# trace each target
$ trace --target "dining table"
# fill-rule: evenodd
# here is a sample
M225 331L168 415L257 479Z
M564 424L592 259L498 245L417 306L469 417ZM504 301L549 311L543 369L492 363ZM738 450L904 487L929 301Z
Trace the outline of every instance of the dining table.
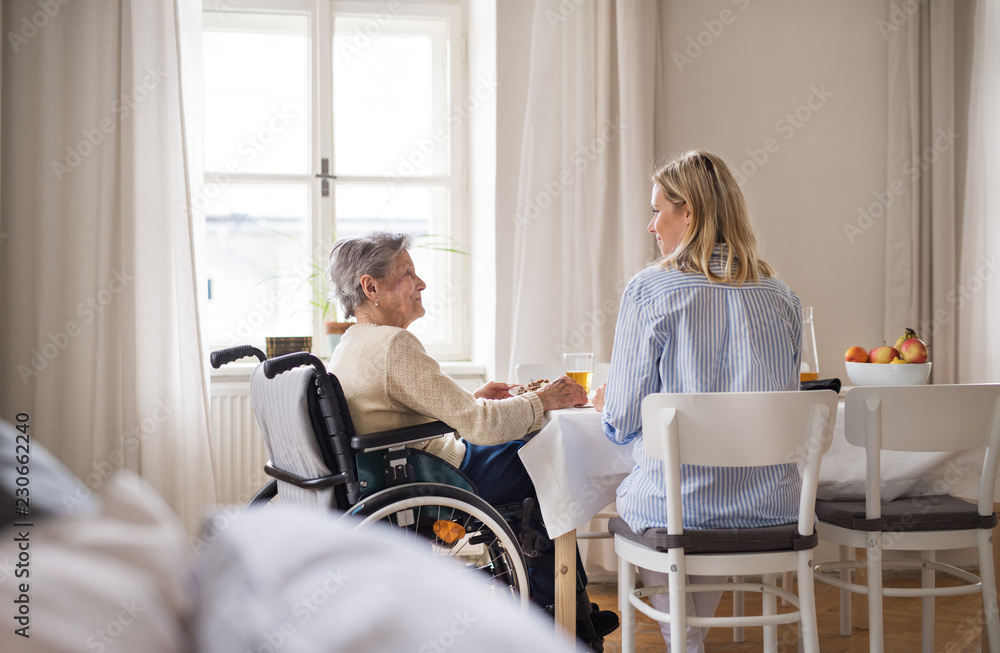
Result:
M540 510L549 536L555 544L555 621L571 636L576 632L576 531L615 500L618 486L634 467L632 452L634 441L624 445L615 444L604 433L600 412L589 406L581 408L567 408L546 412L541 430L529 435L519 454L536 488ZM939 493L943 486L952 496L977 497L983 451L974 451L960 453L936 452L884 452L882 456L883 498L888 500L911 493ZM844 388L841 395L830 448L821 461L818 498L852 500L865 497L865 450L847 442L844 436Z

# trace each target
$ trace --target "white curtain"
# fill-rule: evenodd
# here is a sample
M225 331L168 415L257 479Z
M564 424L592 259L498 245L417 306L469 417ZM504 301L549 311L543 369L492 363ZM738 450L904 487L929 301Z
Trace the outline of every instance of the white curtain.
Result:
M31 434L94 489L104 483L121 466L143 475L193 530L205 505L216 500L209 444L207 376L199 333L190 199L195 190L188 165L187 130L199 130L189 123L189 73L197 68L200 49L200 1L106 0L43 5L33 0L3 2L3 25L16 36L5 39L2 100L3 141L0 240L0 375L0 416L11 421L18 412L30 415Z
M906 0L891 0L889 17L896 29L888 30L888 126L886 208L886 237L885 336L891 341L907 327L915 328L929 346L933 363L932 380L937 383L953 383L956 379L956 304L948 298L957 285L958 255L955 166L956 151L955 100L955 28L953 0L934 0L919 4Z
M512 338L509 379L518 363L560 362L565 351L593 351L597 361L609 361L619 301L627 279L654 258L653 241L645 231L648 222L658 94L662 93L660 83L658 9L655 0L587 0L581 3L540 0L535 5L531 43L531 61L518 193L514 260Z
M977 7L968 134L969 143L962 236L960 275L953 301L959 309L958 381L964 383L1000 382L1000 344L996 341L1000 330L1000 0L980 0Z

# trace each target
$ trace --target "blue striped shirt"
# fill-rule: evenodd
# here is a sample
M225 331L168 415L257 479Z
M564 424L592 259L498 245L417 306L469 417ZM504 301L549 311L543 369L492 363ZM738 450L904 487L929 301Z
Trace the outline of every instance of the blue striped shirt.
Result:
M801 312L799 300L786 284L774 278L740 286L712 282L704 275L650 266L631 279L624 292L617 323L603 413L604 431L610 440L623 445L641 435L641 400L650 393L684 393L797 390L800 386ZM765 526L796 522L801 482L794 462L777 466L724 468L685 465L682 470L683 528L729 528ZM617 489L617 509L633 531L667 526L666 491L660 462L646 455L641 436L634 446L635 468ZM714 271L722 273L721 246L717 246L711 264Z

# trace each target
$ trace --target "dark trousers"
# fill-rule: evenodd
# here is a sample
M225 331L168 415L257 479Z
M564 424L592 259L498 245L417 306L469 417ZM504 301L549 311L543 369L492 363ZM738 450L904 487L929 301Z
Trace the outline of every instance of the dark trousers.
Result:
M519 449L526 443L518 440L498 445L488 446L476 445L466 441L466 452L460 470L468 476L477 487L480 496L491 505L518 504L528 497L533 498L537 506L537 496L532 482L518 454ZM542 555L534 558L527 558L529 581L535 602L543 606L554 605L554 544L548 537L543 524L539 522L531 525L543 536L538 548ZM577 549L577 567L584 586L586 585L586 578L581 560ZM519 521L511 525L517 533L521 527Z

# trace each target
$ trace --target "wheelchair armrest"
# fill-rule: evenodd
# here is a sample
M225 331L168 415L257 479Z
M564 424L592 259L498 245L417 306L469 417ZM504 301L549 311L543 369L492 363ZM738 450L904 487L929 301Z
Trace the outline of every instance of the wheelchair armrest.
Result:
M347 483L350 479L347 472L342 472L337 474L315 478L306 478L280 469L273 466L270 461L267 461L264 467L265 473L274 478L305 489L321 489Z
M393 446L414 444L455 432L453 428L442 422L437 421L381 432L363 435L355 435L351 440L352 448L363 451L369 451L387 448Z

